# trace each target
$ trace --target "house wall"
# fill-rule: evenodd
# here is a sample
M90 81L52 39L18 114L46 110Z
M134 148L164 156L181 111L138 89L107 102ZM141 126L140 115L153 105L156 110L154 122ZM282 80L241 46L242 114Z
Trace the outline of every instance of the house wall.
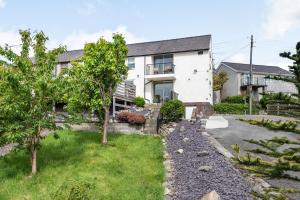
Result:
M174 82L174 91L179 94L178 99L184 102L206 102L213 103L212 90L212 68L210 56L210 51L204 51L204 53L199 55L198 56L198 52L179 53L174 54L175 74L176 79Z
M237 73L231 69L223 65L221 65L218 70L217 73L224 72L226 72L228 76L228 79L223 86L223 88L221 92L221 99L223 99L229 96L234 96L239 95L241 94L240 87L240 74Z
M267 83L266 92L270 92L275 93L281 92L289 94L292 94L297 93L297 90L294 84L278 80L269 80Z

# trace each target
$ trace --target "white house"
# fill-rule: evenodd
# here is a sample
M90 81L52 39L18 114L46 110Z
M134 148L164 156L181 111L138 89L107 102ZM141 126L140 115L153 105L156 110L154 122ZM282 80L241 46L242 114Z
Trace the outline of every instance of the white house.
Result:
M162 103L171 99L177 98L187 105L192 106L205 102L212 104L213 99L212 94L212 78L213 72L211 46L211 35L199 36L175 39L157 41L131 44L128 44L128 55L127 64L129 68L128 77L128 81L132 81L136 87L136 96L144 97L148 103ZM83 55L83 50L76 50L66 52L59 56L56 74L59 74L63 68L68 67L70 60L76 59Z
M128 65L129 69L128 80L132 80L136 86L136 95L144 97L149 103L162 103L170 99L177 98L185 103L207 102L212 103L212 69L211 46L211 35L201 36L184 38L133 44L128 44Z
M254 100L258 101L261 97L260 93L276 93L280 92L286 94L296 94L297 92L296 88L294 84L278 80L274 80L266 78L266 76L272 76L289 77L294 76L290 72L283 69L277 66L257 65L253 65L253 75L252 86L253 90ZM216 72L217 73L222 72L226 72L229 79L225 83L222 90L222 99L223 99L229 96L242 95L248 95L248 90L250 79L250 65L248 64L227 62L221 62Z

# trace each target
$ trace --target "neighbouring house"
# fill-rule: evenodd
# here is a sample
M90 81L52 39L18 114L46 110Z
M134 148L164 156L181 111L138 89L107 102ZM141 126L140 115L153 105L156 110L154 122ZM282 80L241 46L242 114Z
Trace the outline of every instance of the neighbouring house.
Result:
M128 53L127 64L129 69L126 84L134 83L135 87L135 95L140 96L145 98L146 102L151 103L162 103L172 99L178 99L184 102L186 106L186 117L191 116L193 108L200 104L212 104L212 76L213 72L211 46L211 35L198 36L175 39L129 44L128 45ZM60 55L58 59L58 64L55 73L57 75L66 68L70 66L70 61L80 58L83 54L83 50L68 51ZM120 99L113 99L120 102ZM121 102L116 105L121 105Z
M257 65L253 65L253 78L252 83L254 100L257 101L259 100L261 96L260 94L264 92L267 93L276 93L281 92L287 94L292 94L297 93L296 86L295 88L294 84L278 80L276 80L265 78L269 75L274 76L288 77L293 75L290 72L281 68L277 66ZM250 65L248 64L227 62L221 62L219 66L216 71L217 73L222 72L227 72L229 80L225 83L221 92L222 96L221 98L223 99L229 96L243 95L247 95L249 86L250 78Z

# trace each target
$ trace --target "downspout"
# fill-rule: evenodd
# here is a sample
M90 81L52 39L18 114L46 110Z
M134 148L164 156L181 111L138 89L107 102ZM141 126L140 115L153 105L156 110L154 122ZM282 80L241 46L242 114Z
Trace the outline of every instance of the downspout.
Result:
M144 83L144 100L145 98L145 87L146 89L145 82L145 75L146 61L146 56L144 56L144 77L143 75Z

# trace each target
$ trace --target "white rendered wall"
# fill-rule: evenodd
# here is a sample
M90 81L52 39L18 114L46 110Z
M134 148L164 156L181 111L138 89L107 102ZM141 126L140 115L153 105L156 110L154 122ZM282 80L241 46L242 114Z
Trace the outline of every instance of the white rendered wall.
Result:
M212 72L211 59L208 51L205 51L204 54L198 55L198 52L178 53L174 54L175 74L176 79L174 82L174 91L179 94L178 99L184 102L206 102L213 103L212 92Z

